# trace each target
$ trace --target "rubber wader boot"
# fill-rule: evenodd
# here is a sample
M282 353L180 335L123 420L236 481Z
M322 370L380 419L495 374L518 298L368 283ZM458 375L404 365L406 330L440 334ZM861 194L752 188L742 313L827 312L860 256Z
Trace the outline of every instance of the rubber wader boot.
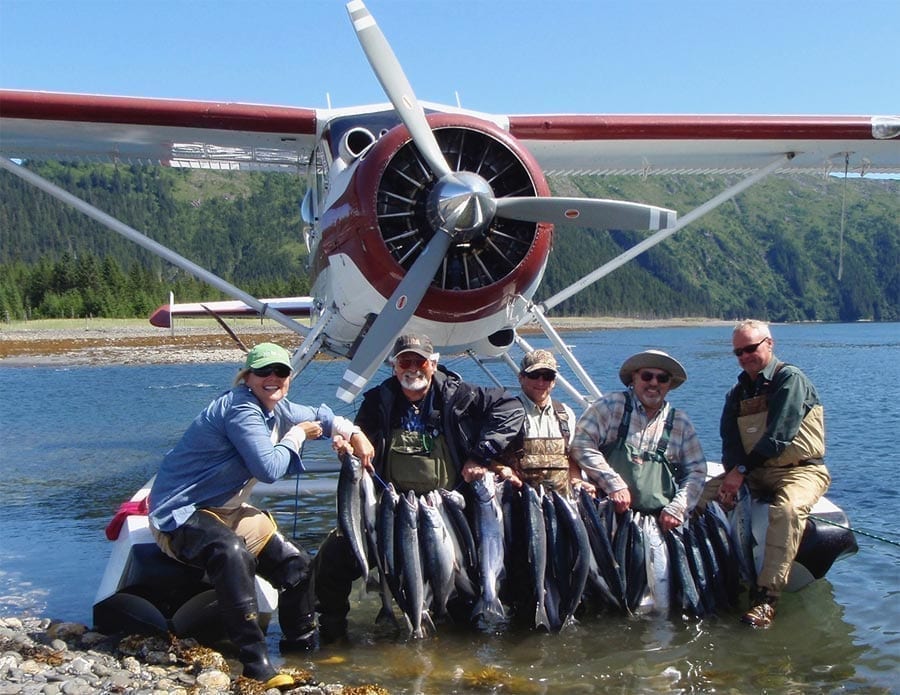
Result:
M265 636L259 624L255 584L256 558L247 550L243 540L211 514L197 511L184 524L171 534L171 548L183 562L204 568L215 589L219 611L229 638L238 649L244 676L262 682L266 688L281 688L293 685L294 681L290 675L277 673L269 661Z
M289 687L295 683L291 675L278 673L270 663L264 635L258 623L256 598L250 601L221 611L228 635L239 651L238 657L243 665L243 676L263 683L266 689Z
M348 622L346 616L336 616L325 613L319 615L319 633L320 639L323 644L331 644L343 641L347 639L347 634Z
M327 644L345 640L347 636L347 616L350 610L349 597L354 579L361 575L347 539L333 530L323 542L312 563L312 594L316 599L316 608L319 613L319 631L321 642Z
M765 588L758 588L751 591L750 602L750 609L741 616L740 620L744 623L756 628L766 628L770 627L774 620L778 595L769 593Z
M278 609L278 617L283 636L279 644L281 652L302 651L311 651L319 646L319 634L316 623L309 583L310 558L307 554L277 533L269 539L257 558L259 575L265 578L279 590Z

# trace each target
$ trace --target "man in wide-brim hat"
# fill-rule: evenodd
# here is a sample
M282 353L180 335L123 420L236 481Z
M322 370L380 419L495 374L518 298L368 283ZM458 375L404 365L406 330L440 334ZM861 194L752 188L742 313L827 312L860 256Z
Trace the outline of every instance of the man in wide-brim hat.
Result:
M663 351L651 349L629 356L622 365L619 372L620 379L624 385L629 386L633 383L636 373L643 369L654 368L665 372L671 376L668 390L673 390L682 384L687 380L686 372L681 363Z
M614 504L617 512L634 509L657 517L661 530L665 531L681 525L698 501L706 476L706 459L692 423L685 412L670 405L666 399L669 392L685 382L688 376L682 364L663 351L652 349L631 355L622 364L618 374L627 390L607 394L589 407L577 422L570 451L572 459L580 469L572 478L573 487L583 486L596 494L605 493Z

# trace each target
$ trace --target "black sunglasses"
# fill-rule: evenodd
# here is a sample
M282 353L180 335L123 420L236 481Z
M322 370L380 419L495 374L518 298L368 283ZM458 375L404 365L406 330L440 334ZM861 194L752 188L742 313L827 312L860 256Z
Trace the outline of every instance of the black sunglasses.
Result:
M249 372L258 377L265 378L273 374L280 378L285 378L291 375L291 368L285 365L278 364L257 368L251 368Z
M657 373L646 371L641 371L640 376L641 380L645 382L650 382L654 379L661 384L665 384L669 382L671 378L671 375L667 373Z
M769 338L767 337L754 344L749 345L739 348L733 349L733 354L738 357L745 354L751 354L756 352L759 346Z
M529 379L534 380L540 379L549 382L555 380L556 376L556 373L548 370L549 371L537 371L528 373L524 373L524 376Z

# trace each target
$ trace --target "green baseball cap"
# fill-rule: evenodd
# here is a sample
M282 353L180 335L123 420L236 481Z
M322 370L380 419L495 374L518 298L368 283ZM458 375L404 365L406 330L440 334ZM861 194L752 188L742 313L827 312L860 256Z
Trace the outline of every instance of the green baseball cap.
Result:
M248 353L245 360L245 368L252 369L258 369L269 365L280 364L292 368L290 354L285 348L273 343L260 343L251 349Z

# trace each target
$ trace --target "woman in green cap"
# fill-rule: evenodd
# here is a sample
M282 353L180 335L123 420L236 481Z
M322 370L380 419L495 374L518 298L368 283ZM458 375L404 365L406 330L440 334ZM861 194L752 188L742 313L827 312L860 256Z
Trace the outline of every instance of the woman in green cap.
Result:
M353 424L323 404L316 408L290 402L287 398L292 369L289 351L273 343L262 343L250 350L232 388L213 400L194 420L174 448L166 454L152 486L149 499L151 529L161 549L176 560L204 569L216 590L219 610L229 637L238 648L244 676L263 682L267 688L293 686L292 676L276 672L270 662L264 634L258 620L254 577L257 573L279 590L279 622L282 630L281 651L314 648L318 642L315 615L308 593L310 555L280 534L270 516L247 502L256 481L270 483L284 476L302 471L301 448L305 439L352 436Z

